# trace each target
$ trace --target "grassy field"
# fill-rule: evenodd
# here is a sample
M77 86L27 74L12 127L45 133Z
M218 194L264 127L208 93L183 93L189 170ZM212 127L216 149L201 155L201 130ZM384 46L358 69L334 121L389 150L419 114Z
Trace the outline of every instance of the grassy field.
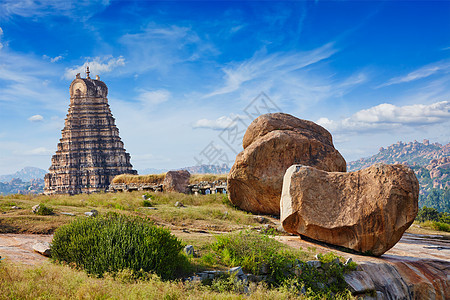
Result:
M77 195L73 196L63 195L46 196L42 195L18 195L0 196L0 233L53 233L59 226L70 223L77 218L85 218L84 213L94 209L98 210L101 215L111 212L142 217L158 225L168 228L185 244L194 245L196 256L190 258L191 267L190 274L206 270L225 270L231 267L219 259L212 246L218 235L243 229L252 231L267 230L267 226L258 222L254 215L237 209L230 205L226 195L218 194L197 196L174 193L145 193L150 198L144 202L142 191L128 193ZM270 288L264 283L250 284L248 293L244 294L227 289L226 285L213 288L199 283L183 283L179 280L164 281L153 275L144 280L136 280L125 271L115 277L107 276L101 279L89 277L85 272L73 269L63 265L47 263L41 266L30 266L16 265L5 260L0 263L0 299L32 299L36 298L57 299L199 299L298 299L298 295L287 287ZM42 204L53 209L53 215L36 215L30 209L37 204ZM315 253L306 251L298 251L299 259L312 259ZM273 228L278 226L276 219L265 216L263 222ZM176 202L184 203L182 207L175 207ZM76 216L71 216L63 213L70 213Z
M93 209L97 210L102 214L109 212L118 212L147 218L155 223L172 229L193 228L197 230L222 231L229 231L252 227L261 227L252 214L236 209L229 204L226 195L217 194L197 196L174 193L146 193L150 198L145 204L142 198L143 192L133 192L129 193L111 193L87 194L71 196L65 195L46 196L42 195L20 195L0 196L0 233L51 233L58 227L71 221L76 217L62 214L71 213L79 216ZM39 202L54 209L54 214L49 216L41 216L33 214L30 209ZM176 202L182 203L184 207L175 207ZM13 205L21 209L12 209ZM275 219L271 225L276 226ZM150 205L153 209L143 206Z

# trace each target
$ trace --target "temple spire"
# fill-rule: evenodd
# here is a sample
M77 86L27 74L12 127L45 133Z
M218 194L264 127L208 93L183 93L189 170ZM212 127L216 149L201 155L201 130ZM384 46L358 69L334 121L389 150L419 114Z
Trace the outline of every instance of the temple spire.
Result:
M89 66L87 66L86 69L86 78L89 79L90 79L90 75L89 77L90 71L89 70Z

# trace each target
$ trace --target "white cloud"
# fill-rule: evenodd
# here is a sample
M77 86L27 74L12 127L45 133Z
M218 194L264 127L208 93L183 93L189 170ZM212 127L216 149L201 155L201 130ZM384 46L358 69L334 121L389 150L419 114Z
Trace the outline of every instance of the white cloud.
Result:
M23 154L26 155L46 155L44 156L50 155L54 152L53 151L44 147L38 147L24 152Z
M43 55L43 58L47 60L48 60L53 63L58 61L64 58L62 55L61 55L54 57L53 58L46 55Z
M350 117L337 121L331 120L327 118L321 118L316 122L333 132L357 132L398 128L402 126L416 127L426 125L446 122L450 120L450 101L443 101L427 105L425 104L418 104L406 106L396 106L392 104L385 103L363 110L357 112Z
M116 58L109 56L103 57L96 57L84 63L83 65L72 68L66 68L65 73L65 78L70 80L74 78L77 73L83 74L85 71L87 66L89 66L90 71L92 74L99 75L110 72L119 67L125 66L125 61L124 57L120 56Z
M197 121L192 124L192 128L196 129L199 128L204 128L216 130L222 130L234 124L235 124L235 120L227 116L221 116L215 120L201 119Z
M428 77L438 73L446 73L450 72L450 60L441 60L441 61L426 65L412 72L411 72L404 76L396 77L391 79L387 82L379 86L380 87L392 85L396 84L409 82Z
M223 86L204 96L205 98L233 92L239 89L244 83L256 80L262 80L270 78L275 79L285 76L289 73L309 66L326 59L338 51L333 48L333 43L328 43L321 47L307 52L292 53L288 54L284 53L277 53L268 55L263 51L257 53L250 59L238 64L234 64L223 68L225 83Z
M2 0L0 3L0 17L9 18L16 15L28 18L32 17L33 18L44 17L52 15L64 16L76 19L86 20L99 11L102 11L105 7L109 5L109 0L66 0L62 1L48 0L42 0L38 1L32 0Z
M34 115L28 118L28 120L32 122L39 122L44 120L44 117L41 115Z
M161 103L165 102L170 98L171 94L169 91L162 89L158 90L151 91L145 90L140 90L140 94L137 96L137 100L139 100L144 106L145 107L151 107Z
M3 30L0 26L0 50L3 48L3 44L1 43L1 39L3 35Z
M201 39L199 35L189 27L182 27L173 25L162 27L152 23L140 32L132 34L125 34L118 41L128 49L129 54L126 59L133 65L129 69L137 73L142 73L151 70L157 70L163 73L168 73L169 69L174 65L186 62L190 62L198 60L206 55L214 55L218 53L217 49L210 43Z

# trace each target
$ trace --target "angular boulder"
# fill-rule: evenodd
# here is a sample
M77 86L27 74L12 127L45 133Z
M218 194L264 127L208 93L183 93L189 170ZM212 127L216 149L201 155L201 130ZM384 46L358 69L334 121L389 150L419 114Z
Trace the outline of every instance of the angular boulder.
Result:
M186 170L179 170L177 171L171 171L167 172L165 178L163 182L163 190L169 192L173 192L186 193L187 189L188 184L189 186L189 181L191 174Z
M276 215L280 213L280 200L284 175L287 169L294 164L302 164L329 171L346 172L346 161L333 146L331 134L324 128L310 121L299 119L286 113L274 113L260 116L250 124L243 138L244 151L237 155L235 163L231 169L227 179L229 198L232 203L242 209L250 212Z
M352 249L364 253L379 256L394 246L400 239L406 229L413 223L418 211L419 184L414 172L409 168L403 165L392 165L377 164L359 171L346 173L336 172L328 172L301 165L293 165L285 172L281 202L281 215L280 219L283 227L287 232L308 237L320 241Z

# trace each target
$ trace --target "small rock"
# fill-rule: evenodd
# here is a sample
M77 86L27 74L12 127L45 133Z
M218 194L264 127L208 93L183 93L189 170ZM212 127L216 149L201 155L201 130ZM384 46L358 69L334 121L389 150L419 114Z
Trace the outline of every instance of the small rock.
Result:
M143 207L143 208L151 210L157 210L157 208L155 207Z
M184 204L181 202L178 201L175 203L175 207L184 207Z
M316 260L312 261L310 261L306 262L307 265L313 267L318 268L322 266L320 265L322 265L320 261Z
M89 212L85 212L85 215L88 217L94 217L98 216L98 211L94 209L93 209Z
M347 265L353 261L352 258L348 258L345 263L345 265Z
M33 245L33 250L44 256L49 257L50 257L51 254L50 249L50 244L47 242L39 242Z
M62 212L59 214L71 216L75 216L75 214L67 212Z
M254 219L256 221L259 223L261 223L261 224L266 222L266 218L265 218L262 216L255 216Z
M227 271L230 274L234 274L238 277L245 275L243 272L242 268L241 266L237 266L232 268Z
M40 205L38 204L32 207L32 211L33 213L37 213L39 211L40 207Z
M276 228L277 231L282 233L286 233L286 232L283 227L284 226L280 225Z
M195 254L194 248L193 245L186 245L184 248L184 252L189 256L194 256Z
M148 200L147 195L142 195L142 199L145 200L147 200L147 198Z
M22 209L20 207L16 206L12 206L11 209Z

